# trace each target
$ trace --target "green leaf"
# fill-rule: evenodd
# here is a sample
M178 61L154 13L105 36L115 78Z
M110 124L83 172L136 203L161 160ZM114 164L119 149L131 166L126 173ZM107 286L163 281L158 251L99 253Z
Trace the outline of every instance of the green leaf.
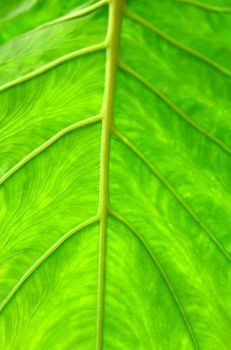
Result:
M61 0L1 0L0 69L0 323L0 350L155 350L229 350L231 323L231 159L231 71L230 0L154 0L67 1Z

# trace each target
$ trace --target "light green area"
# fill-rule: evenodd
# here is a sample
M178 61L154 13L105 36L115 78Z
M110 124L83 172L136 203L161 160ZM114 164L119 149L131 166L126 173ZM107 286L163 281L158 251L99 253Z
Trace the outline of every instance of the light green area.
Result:
M0 15L0 42L2 43L7 41L27 31L35 28L40 25L53 20L59 17L67 14L76 12L96 2L95 0L91 0L87 1L83 0L17 0L0 0L0 7L1 8Z
M208 1L128 0L125 8L122 0L113 0L109 3L92 1L23 0L15 1L0 0L1 15L0 78L0 350L230 350L231 338L231 126L231 60L231 17L229 11L213 10L231 6L228 1Z
M2 46L0 53L0 81L1 85L5 84L19 77L43 66L59 58L74 52L104 41L106 28L107 28L107 8L105 7L97 11L83 17L64 22L60 25L59 23L45 27L22 36L16 40L12 40ZM96 32L95 28L99 28Z

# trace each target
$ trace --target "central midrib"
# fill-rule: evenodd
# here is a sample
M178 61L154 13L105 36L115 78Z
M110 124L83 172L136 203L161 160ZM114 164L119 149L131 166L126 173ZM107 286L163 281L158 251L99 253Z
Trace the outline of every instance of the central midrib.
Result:
M108 220L109 204L109 168L110 148L110 144L113 121L114 105L116 85L116 75L118 66L119 52L119 47L121 24L124 0L111 0L109 3L109 20L107 37L106 62L106 72L104 98L102 109L102 114L103 118L102 125L101 161L100 170L100 184L99 207L100 229L99 256L99 269L98 292L97 319L97 337L96 350L102 350L103 346L103 332L104 310L105 284L106 256L107 221Z

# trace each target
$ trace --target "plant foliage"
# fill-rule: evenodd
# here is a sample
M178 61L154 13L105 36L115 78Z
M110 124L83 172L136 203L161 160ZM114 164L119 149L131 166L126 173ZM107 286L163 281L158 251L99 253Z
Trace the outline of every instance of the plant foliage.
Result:
M231 281L230 276L231 232L231 60L231 19L230 0L213 0L201 2L194 0L108 0L95 1L73 0L1 0L0 37L0 319L0 349L8 350L229 350L231 342Z

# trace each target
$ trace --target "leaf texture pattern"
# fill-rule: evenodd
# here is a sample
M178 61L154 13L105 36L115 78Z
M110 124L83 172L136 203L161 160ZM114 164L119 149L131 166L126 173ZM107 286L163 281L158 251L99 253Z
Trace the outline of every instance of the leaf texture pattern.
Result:
M71 0L24 0L10 2L3 0L0 18L0 254L0 349L5 350L120 350L229 350L231 342L231 234L231 143L230 94L231 88L230 35L231 21L229 0L212 1L180 0L103 0L97 1Z

